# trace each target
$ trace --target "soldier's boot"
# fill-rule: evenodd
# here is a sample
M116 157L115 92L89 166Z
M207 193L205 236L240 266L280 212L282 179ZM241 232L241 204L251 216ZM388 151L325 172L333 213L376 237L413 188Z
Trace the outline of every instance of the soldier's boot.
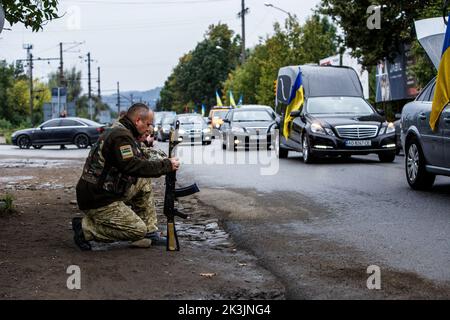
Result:
M165 246L167 242L167 238L161 235L159 232L155 231L153 232L147 233L145 237L146 239L150 239L153 246Z
M152 240L145 238L139 240L131 242L131 246L137 248L147 248L151 247L152 243Z
M91 250L91 244L85 239L84 234L82 228L82 218L78 217L76 217L72 219L72 228L74 232L74 241L79 248L83 251L87 251Z

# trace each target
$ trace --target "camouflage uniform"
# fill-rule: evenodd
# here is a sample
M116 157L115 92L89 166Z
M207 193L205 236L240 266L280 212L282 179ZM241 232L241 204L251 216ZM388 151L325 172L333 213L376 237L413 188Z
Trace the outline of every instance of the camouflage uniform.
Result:
M136 140L132 141L128 137L124 138L125 129L133 129L128 121L121 121L121 123L116 124L110 129L117 133L112 138L107 133L99 138L98 142L92 149L85 165L82 176L77 186L77 197L80 207L86 214L82 221L82 229L86 240L94 240L102 242L110 242L120 240L136 241L144 238L146 234L157 230L155 206L150 177L157 177L171 171L171 162L166 158L154 156L158 152L151 150L143 150ZM135 165L131 166L128 162L132 157ZM114 167L110 163L117 163L118 168ZM131 130L135 139L137 134ZM142 168L136 172L136 166ZM128 175L128 170L132 171L132 175ZM114 161L117 157L121 161ZM121 124L125 122L126 128ZM114 137L114 143L110 141ZM116 152L119 147L120 152ZM96 204L97 200L101 204ZM121 143L122 138L125 142Z

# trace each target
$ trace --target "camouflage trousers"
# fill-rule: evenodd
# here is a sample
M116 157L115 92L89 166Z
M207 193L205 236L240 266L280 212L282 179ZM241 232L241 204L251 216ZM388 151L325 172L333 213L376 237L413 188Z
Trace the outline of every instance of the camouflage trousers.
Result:
M103 207L84 211L86 215L82 220L83 233L87 241L93 240L101 242L126 241L134 241L142 239L147 232L153 232L158 230L153 191L150 178L139 178L136 184L131 187L126 194L126 199L123 201L118 201Z

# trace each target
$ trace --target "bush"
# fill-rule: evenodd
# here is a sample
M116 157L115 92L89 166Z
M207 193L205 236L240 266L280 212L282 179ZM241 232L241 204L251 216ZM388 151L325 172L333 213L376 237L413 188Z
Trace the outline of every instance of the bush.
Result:
M12 213L15 211L13 201L14 203L14 198L11 194L7 194L5 195L0 197L0 215L7 213Z

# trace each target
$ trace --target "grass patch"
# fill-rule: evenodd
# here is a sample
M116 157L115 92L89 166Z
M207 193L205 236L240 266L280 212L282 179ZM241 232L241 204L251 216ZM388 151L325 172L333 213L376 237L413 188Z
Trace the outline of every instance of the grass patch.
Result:
M14 198L13 195L9 194L5 194L7 195L0 196L0 215L6 214L10 214L14 212L15 212L14 202Z

